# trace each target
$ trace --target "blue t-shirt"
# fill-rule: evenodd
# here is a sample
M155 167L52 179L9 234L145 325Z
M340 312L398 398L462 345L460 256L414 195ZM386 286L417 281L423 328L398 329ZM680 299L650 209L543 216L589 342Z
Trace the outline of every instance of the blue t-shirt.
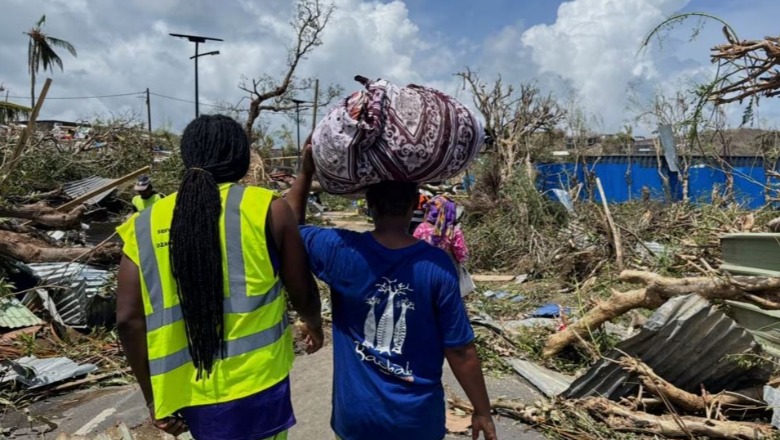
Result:
M370 233L358 233L346 230L302 227L301 234L305 242L314 274L331 287L333 316L334 373L332 428L344 440L395 440L399 439L440 440L445 436L444 392L441 379L445 348L462 347L475 339L460 294L458 277L452 261L444 251L423 242L398 250L391 250L378 243Z

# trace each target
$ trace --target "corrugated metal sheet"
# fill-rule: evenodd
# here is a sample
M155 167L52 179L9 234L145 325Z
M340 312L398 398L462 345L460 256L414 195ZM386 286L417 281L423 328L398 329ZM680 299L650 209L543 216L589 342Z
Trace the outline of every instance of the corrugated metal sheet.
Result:
M542 392L545 396L553 397L565 391L573 383L573 378L558 372L550 370L532 362L520 359L508 359L507 361L512 368L521 376Z
M721 269L735 274L776 277L780 277L780 270L778 270L778 262L780 262L780 233L737 233L735 234L728 234L721 237L721 246L724 262L721 266Z
M5 328L16 328L27 327L37 325L42 323L41 319L32 313L28 308L15 298L2 298L0 301L0 327Z
M110 278L112 273L79 263L42 263L28 265L38 277L40 277L44 286L51 286L28 293L23 300L26 305L39 299L43 301L43 306L54 316L55 312L63 323L73 326L84 326L87 322L87 310L90 302L100 291Z
M10 365L6 367L0 367L0 383L10 381L16 381L22 383L31 389L45 386L68 379L86 375L97 370L96 366L92 364L88 364L80 365L67 358L62 357L56 358L39 359L35 357L23 357L10 362Z
M70 197L74 199L115 181L115 179L111 179L95 176L72 182L67 183L63 185L63 191ZM93 197L84 203L88 205L93 205L98 203L112 193L116 189L110 189Z
M582 376L576 380L563 395L568 398L579 398L591 396L603 396L613 400L635 393L638 385L636 379L613 361L621 357L624 353L642 360L660 376L682 389L697 394L701 392L700 385L704 385L708 392L717 393L725 390L738 391L751 387L765 384L769 377L769 371L759 368L744 369L731 355L756 352L759 348L753 337L722 312L696 294L672 299L658 309L645 326L637 335L618 344L614 350Z

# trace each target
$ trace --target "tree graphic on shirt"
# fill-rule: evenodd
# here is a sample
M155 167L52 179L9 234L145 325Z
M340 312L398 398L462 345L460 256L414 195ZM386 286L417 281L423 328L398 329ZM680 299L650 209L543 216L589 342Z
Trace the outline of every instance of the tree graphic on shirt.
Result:
M407 299L403 299L398 306L401 308L401 314L395 328L392 353L402 354L402 349L405 339L407 331L406 318L407 310L414 310L414 303L413 303Z
M395 299L397 295L403 295L412 290L408 284L400 283L396 284L396 280L392 280L385 278L385 283L377 285L379 292L383 293L388 295L388 299L377 327L377 349L379 353L390 354L391 352L390 346L393 340L394 326L394 317Z
M370 348L374 348L376 339L376 322L375 309L376 305L380 303L382 300L374 295L365 302L371 306L364 324L364 340L363 345Z

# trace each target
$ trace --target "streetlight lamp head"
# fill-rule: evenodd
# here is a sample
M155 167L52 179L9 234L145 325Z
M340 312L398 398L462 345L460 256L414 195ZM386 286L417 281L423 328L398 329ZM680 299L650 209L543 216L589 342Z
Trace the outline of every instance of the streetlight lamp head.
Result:
M308 103L309 101L297 99L292 98L288 100L296 104L299 104Z
M189 35L185 34L169 33L169 35L174 37L187 39L191 42L204 43L207 41L223 41L222 39L202 36Z
M212 51L210 52L197 54L190 57L190 59L194 59L199 57L211 55L217 55L221 53L218 51Z

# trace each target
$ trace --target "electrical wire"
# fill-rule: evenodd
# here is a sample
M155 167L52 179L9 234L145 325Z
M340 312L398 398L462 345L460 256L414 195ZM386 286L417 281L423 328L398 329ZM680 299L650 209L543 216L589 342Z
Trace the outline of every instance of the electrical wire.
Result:
M120 94L104 95L94 96L87 96L65 97L46 97L46 100L74 100L93 99L114 98L119 97L134 96L146 93L143 91L139 92L128 93ZM20 99L25 99L30 97L28 96L9 96L9 98Z

